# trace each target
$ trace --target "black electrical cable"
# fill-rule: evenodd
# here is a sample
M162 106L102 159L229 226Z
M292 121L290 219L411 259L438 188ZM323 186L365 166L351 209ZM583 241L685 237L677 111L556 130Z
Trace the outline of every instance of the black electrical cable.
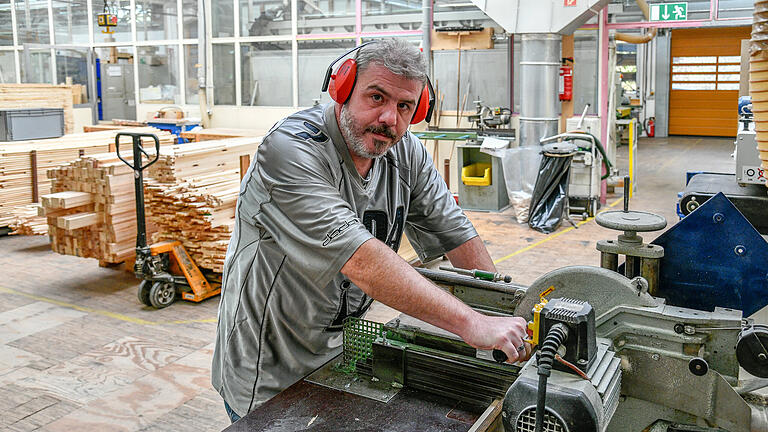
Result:
M538 373L539 377L537 399L535 422L535 432L542 432L544 420L546 401L546 387L548 378L550 375L554 360L558 349L568 339L568 327L562 323L556 323L549 330L540 348L538 355Z
M606 174L601 177L601 180L603 180L610 176L610 172L613 165L608 158L604 148L602 144L599 139L592 134L587 132L580 131L570 132L576 134L580 134L587 135L583 138L577 138L588 142L592 142L586 136L593 138L598 150L602 156L603 163L606 167Z

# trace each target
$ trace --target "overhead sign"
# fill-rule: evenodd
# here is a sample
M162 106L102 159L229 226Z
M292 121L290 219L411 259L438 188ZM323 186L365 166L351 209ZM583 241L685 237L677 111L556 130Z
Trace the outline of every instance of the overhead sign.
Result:
M687 20L687 12L688 2L676 2L674 3L660 3L650 4L650 21L683 21Z
M564 6L567 7L572 7L577 5L577 1L575 0L563 0L564 2Z

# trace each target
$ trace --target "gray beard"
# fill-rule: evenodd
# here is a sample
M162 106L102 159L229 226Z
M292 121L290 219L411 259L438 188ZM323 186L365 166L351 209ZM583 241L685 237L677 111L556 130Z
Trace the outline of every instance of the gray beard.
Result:
M375 148L373 152L368 151L363 141L364 129L356 127L356 120L346 107L346 105L342 105L341 109L339 126L343 136L350 149L356 156L371 159L376 159L382 157L390 147L389 143L378 140L374 140ZM393 142L400 141L398 139Z

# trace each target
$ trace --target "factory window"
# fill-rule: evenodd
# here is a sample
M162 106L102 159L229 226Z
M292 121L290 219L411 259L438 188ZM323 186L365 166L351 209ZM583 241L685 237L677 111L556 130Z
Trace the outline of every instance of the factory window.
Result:
M741 68L740 64L737 64L733 65L718 65L718 72L740 72Z
M351 33L355 31L356 9L356 0L325 0L316 2L302 1L298 2L298 35L340 33Z
M725 81L731 82L734 81L738 82L741 75L737 74L718 74L717 78L718 82Z
M19 44L31 43L32 44L50 44L50 34L48 8L47 2L39 1L17 1L15 4L16 16L18 28L18 40ZM50 52L48 58L50 61Z
M330 98L327 93L321 91L325 72L329 64L339 56L356 45L354 39L339 40L298 41L298 73L299 81L298 85L299 95L298 102L299 106L311 106L317 101L321 103L329 102Z
M75 98L74 103L79 104L87 103L88 99L88 48L82 48L80 49L56 49L57 82L61 84L69 84L78 85L78 94Z
M241 104L248 106L292 106L292 41L283 41L281 42L241 43Z
M183 38L188 39L194 39L198 37L198 0L182 0L182 11L181 9L183 26Z
M235 57L234 44L213 44L212 48L213 64L214 104L219 105L235 105Z
M184 59L186 94L186 104L199 104L199 83L198 76L201 65L199 62L198 53L198 44L188 44L184 46Z
M130 42L132 38L130 0L115 0L108 2L108 12L116 15L118 19L118 24L110 29L113 33L105 33L106 29L98 26L94 23L93 29L94 35L94 42L98 43L113 42ZM92 4L94 14L101 13L103 9L103 3L93 0Z
M754 1L736 0L720 0L716 3L718 6L717 15L717 19L749 18L751 18L754 11ZM709 7L709 2L707 2L705 7Z
M137 0L135 4L136 6L136 39L139 41L162 40L178 39L178 24L177 1Z
M718 83L717 86L717 90L739 90L739 83Z
M0 83L16 83L15 58L14 51L0 51Z
M672 82L672 90L715 90L715 83L678 83Z
M240 36L258 36L291 35L291 4L282 0L239 0Z
M679 65L680 64L714 64L718 61L716 56L694 56L690 57L673 57L673 64Z
M420 30L423 15L421 0L405 0L397 2L377 1L362 1L362 31L367 32Z
M574 112L580 115L583 111L585 106L589 104L588 114L598 114L597 96L598 56L598 40L596 31L586 30L574 32L574 59L575 59L573 75L573 106ZM519 62L519 51L516 51L515 60ZM516 98L520 92L521 91L515 91ZM518 63L515 67L520 67Z
M684 81L716 81L716 74L673 74L671 79L675 82Z
M740 59L741 60L739 56L719 56L718 59L718 63L740 63Z
M176 46L143 46L138 48L139 101L143 103L172 104L179 103L178 74L178 55Z
M219 37L230 37L234 36L234 13L232 0L212 0L211 6L212 8L212 34L214 38Z
M711 73L716 72L717 67L714 65L676 65L672 67L672 73Z
M21 82L26 83L51 83L52 79L51 70L51 54L50 49L34 49L28 48L21 52Z
M462 50L460 58L458 50L433 51L434 69L434 82L442 96L441 109L449 110L475 111L475 101L481 101L482 105L497 107L509 107L509 93L508 42L496 42L493 49L481 50ZM459 60L461 64L459 69Z
M13 45L13 27L10 4L10 0L0 0L0 45L5 46Z
M56 44L87 44L89 40L88 13L86 0L54 0L52 3L52 8L54 27L54 40Z

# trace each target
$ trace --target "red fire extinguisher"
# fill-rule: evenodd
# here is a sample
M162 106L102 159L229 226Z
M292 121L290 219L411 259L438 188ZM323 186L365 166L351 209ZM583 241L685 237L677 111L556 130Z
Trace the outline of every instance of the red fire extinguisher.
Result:
M563 58L562 61L559 72L559 101L571 101L573 93L573 65L572 67L573 59L571 58ZM571 65L567 64L571 61Z
M651 117L646 120L646 133L648 137L654 137L655 133L655 117Z

